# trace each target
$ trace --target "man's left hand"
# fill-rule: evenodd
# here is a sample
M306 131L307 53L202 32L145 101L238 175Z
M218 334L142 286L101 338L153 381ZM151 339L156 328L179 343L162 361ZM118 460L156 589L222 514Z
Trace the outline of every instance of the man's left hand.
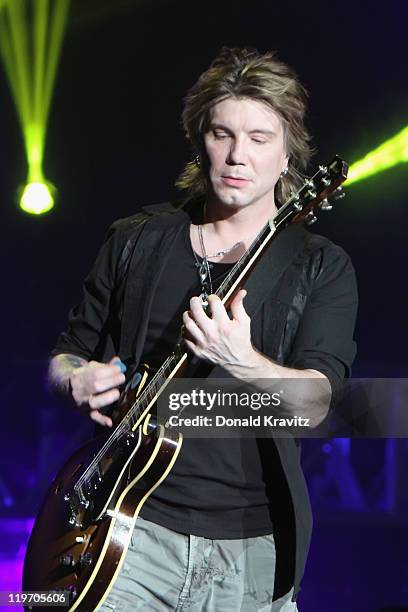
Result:
M203 308L199 297L193 297L190 301L190 310L183 313L183 320L185 330L184 339L188 348L197 357L223 367L245 365L249 362L255 351L251 342L250 326L251 320L244 307L243 300L246 295L246 290L240 290L236 295L230 305L231 319L219 297L211 294L208 299L209 304L207 313Z

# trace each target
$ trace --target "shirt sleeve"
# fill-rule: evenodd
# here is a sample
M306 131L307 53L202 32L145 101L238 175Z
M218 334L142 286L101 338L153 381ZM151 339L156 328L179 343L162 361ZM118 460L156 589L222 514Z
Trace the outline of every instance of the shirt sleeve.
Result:
M353 338L358 302L357 284L354 269L348 255L338 246L331 243L322 249L322 257L319 271L314 281L311 293L307 299L305 309L298 328L288 365L297 369L314 369L326 375L331 384L333 396L337 396L344 377L349 377L351 373L351 366L356 353L356 345Z
M83 294L81 302L70 310L68 329L59 336L55 347L51 354L53 356L63 353L74 354L89 360L95 357L99 345L106 333L107 323L110 316L111 301L117 272L117 264L122 247L122 233L115 222L109 229L95 262L83 285Z

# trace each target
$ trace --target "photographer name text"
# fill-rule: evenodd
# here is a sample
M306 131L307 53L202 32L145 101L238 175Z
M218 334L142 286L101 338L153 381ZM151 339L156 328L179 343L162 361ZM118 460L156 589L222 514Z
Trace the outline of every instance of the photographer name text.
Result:
M171 415L166 425L172 427L184 428L195 427L240 427L244 428L251 427L270 427L285 428L310 427L310 419L298 416L288 418L276 417L269 415L251 415L247 417L239 417L229 418L222 415L217 415L214 417L199 415L192 417L184 417L176 415Z

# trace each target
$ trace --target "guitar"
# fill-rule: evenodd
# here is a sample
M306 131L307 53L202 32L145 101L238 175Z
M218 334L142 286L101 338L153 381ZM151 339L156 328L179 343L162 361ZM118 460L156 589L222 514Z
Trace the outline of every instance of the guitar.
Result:
M179 343L150 381L147 367L136 373L128 382L112 415L114 427L112 433L93 439L70 458L53 481L33 527L26 554L23 578L23 591L38 591L65 592L69 598L69 611L87 612L98 609L108 595L121 568L140 509L147 498L167 476L175 462L182 446L182 435L167 427L156 419L154 408L158 398L172 378L184 375L192 359ZM341 186L347 176L348 165L337 156L326 166L321 166L279 210L276 216L261 231L249 249L234 265L218 289L217 294L227 308L279 231L291 223L313 223L319 210L331 210L329 196L336 198L344 197Z

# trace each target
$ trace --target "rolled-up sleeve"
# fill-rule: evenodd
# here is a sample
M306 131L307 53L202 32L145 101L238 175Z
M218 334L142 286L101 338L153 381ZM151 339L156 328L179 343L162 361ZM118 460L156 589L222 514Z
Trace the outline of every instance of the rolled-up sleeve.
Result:
M322 257L319 271L313 283L311 294L307 298L305 309L296 334L294 343L287 365L299 369L314 369L326 375L331 384L333 395L337 395L343 379L350 376L352 363L356 353L356 345L353 339L358 303L357 286L355 272L349 257L341 248L334 244L330 244L322 250Z
M63 353L75 354L88 360L94 358L101 340L106 333L106 329L111 313L112 292L115 286L118 259L123 248L123 238L117 222L110 227L94 264L83 285L83 294L81 302L70 310L68 329L59 336L55 347L51 354L53 356Z

